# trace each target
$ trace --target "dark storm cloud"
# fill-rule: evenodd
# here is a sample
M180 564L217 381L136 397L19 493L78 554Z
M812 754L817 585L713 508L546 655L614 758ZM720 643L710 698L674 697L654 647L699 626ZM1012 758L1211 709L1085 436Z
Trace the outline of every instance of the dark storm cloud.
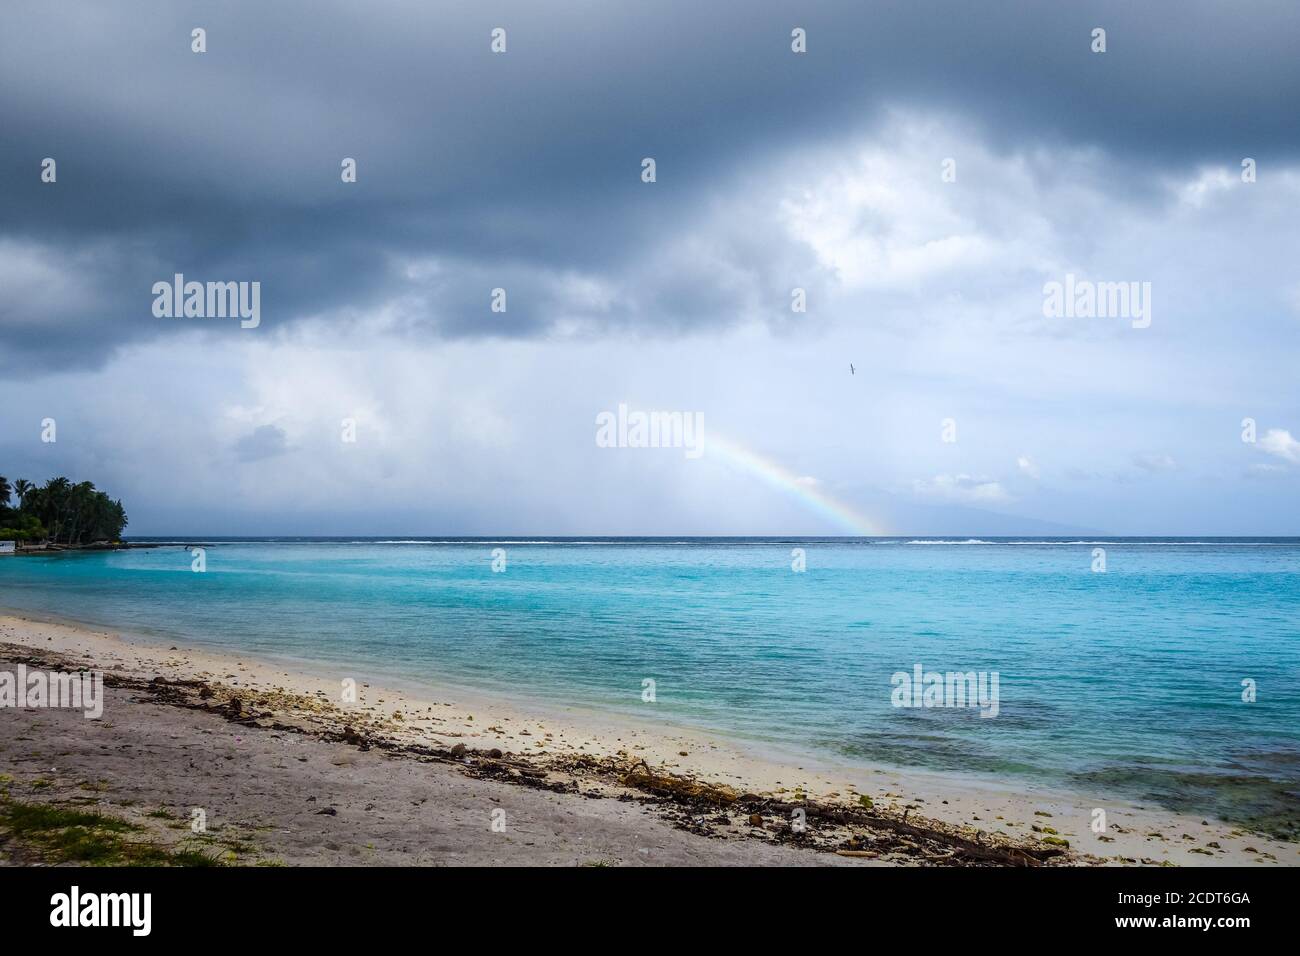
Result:
M194 325L151 317L149 287L179 271L196 280L261 280L266 329L318 314L338 319L397 302L400 325L418 333L533 335L566 320L597 328L627 324L675 331L734 319L737 275L656 256L716 194L772 156L870 128L886 107L950 110L1001 148L1096 145L1132 167L1131 190L1146 172L1256 156L1264 163L1293 160L1300 137L1294 106L1300 75L1293 45L1300 23L1300 6L1286 0L1237 7L1208 0L1148 3L954 2L697 4L674 0L652 4L510 3L456 10L441 4L279 0L268 3L51 3L7 8L0 37L0 250L51 278L24 283L0 265L0 362L11 367L65 367L98 362L116 345ZM737 267L781 290L770 268L790 254L754 243ZM593 277L608 287L598 302L574 305L572 278ZM485 322L490 288L510 291L510 312L498 322ZM342 185L338 165L345 155L359 160L359 183ZM1093 26L1107 28L1109 53L1094 56L1087 47ZM39 162L48 155L58 160L58 184L39 183ZM789 53L791 27L808 29L808 55ZM190 53L189 33L197 25L207 29L208 53ZM508 29L509 53L489 53L489 31ZM658 160L658 183L640 183L640 159Z

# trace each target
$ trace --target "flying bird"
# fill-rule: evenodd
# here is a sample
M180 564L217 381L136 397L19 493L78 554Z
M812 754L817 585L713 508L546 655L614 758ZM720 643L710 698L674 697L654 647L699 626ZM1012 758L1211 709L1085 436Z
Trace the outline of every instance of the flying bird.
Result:
M854 365L850 362L850 367L851 375L855 374L855 369Z

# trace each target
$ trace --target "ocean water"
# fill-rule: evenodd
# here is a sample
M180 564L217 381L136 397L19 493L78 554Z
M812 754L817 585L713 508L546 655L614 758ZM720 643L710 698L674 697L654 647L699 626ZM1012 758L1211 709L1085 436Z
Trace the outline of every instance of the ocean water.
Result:
M191 572L191 555L179 542L155 549L0 559L0 606L100 624L147 636L298 660L414 682L443 680L524 699L618 711L647 721L707 727L747 740L847 761L942 770L1119 795L1245 822L1276 834L1300 836L1300 539L984 539L607 539L207 540L207 572ZM998 715L982 719L977 708L894 707L892 674L924 670L998 672ZM656 681L656 704L640 701L646 678ZM807 571L791 571L795 547L806 551ZM506 571L492 571L492 549L505 549ZM1106 573L1091 571L1097 547L1106 550ZM1253 704L1241 699L1247 678L1258 688Z

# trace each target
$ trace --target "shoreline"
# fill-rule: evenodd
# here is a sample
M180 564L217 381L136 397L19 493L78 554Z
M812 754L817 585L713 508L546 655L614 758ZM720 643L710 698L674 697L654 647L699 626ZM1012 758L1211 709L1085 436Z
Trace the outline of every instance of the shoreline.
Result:
M929 863L946 861L948 852L975 863L985 851L1002 862L1178 865L1295 864L1298 847L1223 822L1127 802L969 778L961 775L849 765L754 746L707 730L636 723L625 716L502 698L448 685L393 686L365 673L354 674L357 703L343 703L338 671L333 680L289 662L126 636L116 630L0 612L0 658L11 663L27 654L34 662L105 671L109 684L144 692L151 702L217 714L253 731L267 727L326 740L334 747L452 763L466 773L566 793L640 801L699 839L721 838L753 856L759 847L802 845L815 864L857 857L864 862ZM1099 835L1090 827L1096 807L1106 810L1108 827ZM793 831L786 818L803 808L808 832ZM894 835L872 844L867 838L873 830ZM579 833L557 835L562 842L582 841ZM913 847L893 845L900 832ZM759 827L745 826L751 816L760 818ZM182 772L162 765L157 773Z
M451 679L412 678L381 670L370 673L338 664L256 652L240 652L154 631L127 631L76 618L0 606L0 644L9 617L33 624L47 624L101 635L169 657L173 656L172 644L192 657L211 656L210 666L220 668L220 662L254 661L284 678L293 677L318 683L323 688L347 672L378 692L420 701L431 697L459 702L467 712L501 712L558 725L571 722L582 728L599 727L606 738L613 729L627 738L643 738L633 747L644 748L650 740L660 745L654 755L671 763L683 756L674 746L682 741L697 743L697 749L724 750L762 769L760 777L775 789L792 789L773 774L783 769L819 774L827 780L844 773L891 776L897 780L932 779L941 785L984 790L997 794L1016 794L1025 788L958 771L873 764L800 748L785 741L746 736L726 729L656 719L651 730L626 709L560 702L519 691L470 685ZM1031 791L1078 797L1083 795L1051 786L1028 785ZM698 767L689 763L684 767L688 772L716 770L707 764ZM752 778L733 775L738 783L753 783Z
M35 546L16 547L13 551L3 552L3 556L23 556L69 554L76 553L155 549L170 546L165 543L135 543L121 541L115 542L101 542L77 545L49 544L45 543Z

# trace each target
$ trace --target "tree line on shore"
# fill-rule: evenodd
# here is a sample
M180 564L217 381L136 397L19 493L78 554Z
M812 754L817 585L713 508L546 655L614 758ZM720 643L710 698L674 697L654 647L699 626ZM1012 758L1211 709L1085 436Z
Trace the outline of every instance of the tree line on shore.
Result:
M21 478L12 483L0 475L0 539L74 547L101 541L114 542L119 540L128 520L121 502L96 489L92 482L73 483L65 477L52 478L41 487ZM11 500L17 498L17 507L11 507Z

